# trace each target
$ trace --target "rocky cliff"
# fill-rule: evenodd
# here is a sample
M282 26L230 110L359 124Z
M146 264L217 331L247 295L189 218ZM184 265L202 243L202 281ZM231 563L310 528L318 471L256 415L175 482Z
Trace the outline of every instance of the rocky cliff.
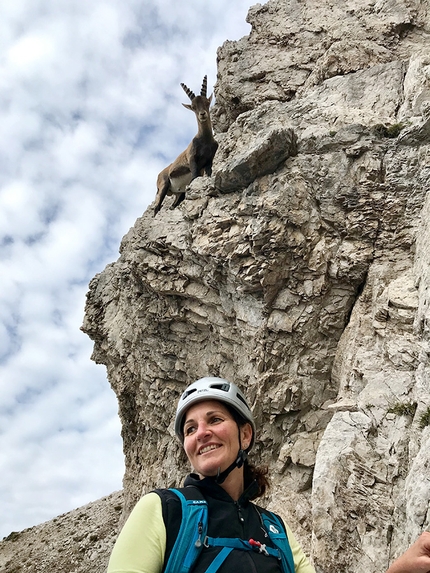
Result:
M93 360L106 365L109 380L119 400L126 460L123 520L141 494L153 487L179 484L188 467L174 437L172 420L177 399L187 384L208 373L234 380L245 389L260 428L253 458L271 467L272 488L265 502L288 521L313 559L318 573L380 573L430 522L430 381L429 376L430 292L430 14L427 0L352 0L337 4L327 0L270 0L249 10L250 35L237 42L226 42L219 50L214 121L220 146L215 159L213 177L194 180L181 207L171 211L168 199L155 218L150 207L123 239L120 258L91 281L83 329L94 341Z
M267 502L290 522L321 572L373 573L381 571L429 523L430 403L429 361L429 203L430 67L428 3L417 1L350 1L346 4L273 0L249 9L250 36L236 42L227 42L220 50L214 119L220 144L212 177L194 181L181 208L170 210L167 203L155 219L150 208L123 239L120 258L91 282L84 327L95 343L93 359L104 364L120 404L126 460L125 489L126 514L142 492L159 485L178 484L186 468L173 433L172 421L175 403L186 384L209 373L234 380L245 388L260 429L254 456L272 469L273 487Z
M329 2L270 2L250 9L251 35L238 42L227 42L219 51L219 69L214 116L220 144L212 178L195 181L182 208L171 211L165 206L155 219L149 209L123 240L120 259L91 282L84 328L95 342L94 359L105 364L120 404L127 468L124 482L127 511L143 491L160 484L175 485L186 470L172 430L173 407L186 384L203 375L215 374L235 380L246 389L261 429L255 457L271 466L274 486L268 502L289 520L312 555L319 571L379 572L429 521L430 484L425 469L429 461L428 298L428 210L430 65L427 4L422 2L351 2L338 8Z
M13 532L0 543L0 573L105 573L110 553L115 541L119 518L123 509L122 492L116 492L108 496L42 524L25 530L21 532Z

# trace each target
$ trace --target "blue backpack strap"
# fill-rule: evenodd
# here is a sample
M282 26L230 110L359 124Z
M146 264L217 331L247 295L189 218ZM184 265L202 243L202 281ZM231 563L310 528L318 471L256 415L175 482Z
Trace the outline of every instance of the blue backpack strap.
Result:
M231 552L232 550L233 552L233 547L224 547L215 558L207 569L205 573L216 573L222 564Z
M283 524L277 516L270 512L259 512L264 526L272 542L276 549L264 545L251 539L248 541L237 538L213 538L207 536L208 522L208 512L207 503L200 491L194 487L180 489L170 489L181 501L182 518L180 528L169 558L163 573L189 573L204 546L223 547L204 573L216 573L233 549L258 551L265 554L274 556L281 560L283 573L295 573L294 561L290 545Z
M181 525L174 545L168 561L163 573L188 573L194 564L202 549L204 540L207 532L207 502L196 488L190 488L190 497L189 499L185 487L182 491L175 489L169 490L177 495L181 502L182 518Z
M277 559L281 559L280 550L272 548L251 539L249 541L238 538L220 538L206 537L205 542L205 546L222 547L226 547L232 549L236 549L244 551L253 551L276 557Z
M283 573L295 573L294 561L292 552L285 529L280 519L272 512L262 512L261 515L264 526L274 546L278 548L280 552L282 563Z

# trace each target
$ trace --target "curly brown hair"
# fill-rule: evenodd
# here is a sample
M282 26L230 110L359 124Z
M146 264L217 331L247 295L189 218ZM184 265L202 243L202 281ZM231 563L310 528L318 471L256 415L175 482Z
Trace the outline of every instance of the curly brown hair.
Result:
M268 466L257 466L253 464L247 459L244 464L244 481L245 489L255 480L258 485L258 492L250 499L255 499L264 495L271 485L267 476L269 472ZM235 409L228 404L224 404L236 422L239 428L248 423Z
M244 478L245 488L249 485L255 480L258 485L258 492L250 499L255 499L264 495L271 485L267 476L269 472L268 466L257 466L253 464L246 460L244 466Z

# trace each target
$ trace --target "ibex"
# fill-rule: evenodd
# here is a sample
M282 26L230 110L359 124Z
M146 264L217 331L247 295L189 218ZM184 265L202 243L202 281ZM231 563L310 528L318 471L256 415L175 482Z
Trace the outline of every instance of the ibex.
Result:
M198 132L186 149L167 167L157 177L157 191L154 211L154 215L158 213L166 195L176 195L172 208L177 206L184 200L186 187L196 178L204 174L211 175L213 159L218 146L213 134L209 110L212 97L207 98L207 75L203 80L200 96L196 96L184 83L180 84L191 101L191 104L182 104L188 109L194 112L197 118Z

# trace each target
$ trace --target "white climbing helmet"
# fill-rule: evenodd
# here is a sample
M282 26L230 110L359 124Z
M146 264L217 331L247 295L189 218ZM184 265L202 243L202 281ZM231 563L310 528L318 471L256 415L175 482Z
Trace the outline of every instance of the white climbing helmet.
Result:
M221 378L215 377L204 377L191 384L183 393L178 403L175 420L175 433L182 442L184 441L183 426L185 414L191 405L204 400L217 400L231 407L237 412L252 426L253 432L251 444L247 449L248 452L252 447L255 439L256 428L253 416L245 397L237 385Z

